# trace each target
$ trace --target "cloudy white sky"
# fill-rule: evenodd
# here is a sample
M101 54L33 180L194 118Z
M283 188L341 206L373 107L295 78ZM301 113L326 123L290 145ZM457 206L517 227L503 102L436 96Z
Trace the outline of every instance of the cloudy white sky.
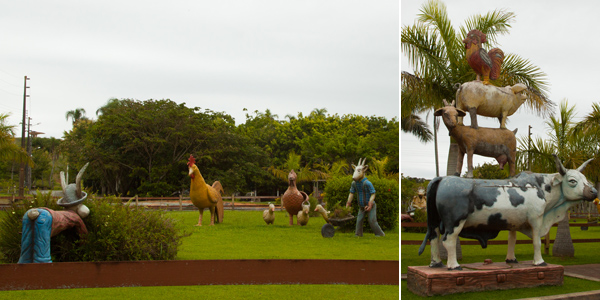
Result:
M111 98L131 98L139 100L168 98L176 102L227 113L239 124L245 121L244 107L250 112L270 110L282 120L287 114L308 113L316 108L326 108L329 114L353 114L382 116L390 119L399 116L399 4L398 0L358 1L280 1L276 0L234 1L122 1L8 1L2 0L0 15L0 112L12 114L8 122L17 126L22 118L23 76L29 76L28 106L34 130L59 138L72 126L65 118L65 112L79 107L84 108L89 118L96 118L95 112Z
M499 8L516 13L516 18L508 35L498 36L499 47L506 53L514 53L529 60L547 74L547 80L550 84L549 98L557 105L555 111L558 112L558 104L566 98L570 105L575 105L579 120L587 114L593 102L600 102L597 91L599 76L600 61L596 59L600 50L600 40L596 37L598 28L597 13L600 9L600 1L524 1L520 0L490 1L453 0L444 2L453 25L457 30L468 17L478 14L484 14ZM401 171L405 176L431 178L435 177L434 147L433 143L423 144L409 134L401 133ZM532 126L532 137L546 137L548 129L544 126L544 120L522 106L516 114L508 118L507 128L511 129L518 128L517 137L527 137L528 125ZM401 2L401 25L413 25L417 15L425 0L413 0ZM446 168L449 144L448 131L442 123L439 136L440 175L446 175ZM497 120L479 116L479 126L492 127L499 127ZM401 71L414 72L403 54L401 54ZM474 165L490 162L496 163L494 159L475 156ZM432 125L432 115L427 120ZM466 172L466 156L463 171Z

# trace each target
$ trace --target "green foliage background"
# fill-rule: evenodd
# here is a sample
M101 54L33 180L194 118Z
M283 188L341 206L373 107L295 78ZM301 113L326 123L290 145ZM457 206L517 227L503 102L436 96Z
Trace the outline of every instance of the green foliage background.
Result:
M367 176L368 180L372 183L376 191L376 196L375 201L377 205L377 220L382 230L386 231L397 227L398 223L399 203L398 201L399 197L399 185L397 181L389 179ZM339 176L328 180L325 190L324 200L328 203L326 209L330 210L336 203L340 203L340 205L345 206L347 201L352 180L352 176ZM357 217L358 211L358 204L356 198L352 203L352 214ZM343 227L348 230L355 228L356 222ZM365 229L371 231L366 219L363 225Z
M85 239L80 239L74 229L68 229L51 239L51 253L53 262L76 261L121 261L144 260L165 260L174 259L181 244L181 240L185 235L181 229L177 227L175 222L162 211L148 211L123 205L115 198L108 198L102 199L92 196L84 203L90 210L90 215L84 219L88 233ZM1 212L7 216L0 218L0 259L6 263L17 263L20 254L22 219L26 211L31 208L46 207L55 210L63 210L50 195L37 196L33 200L21 201L13 204L11 210Z

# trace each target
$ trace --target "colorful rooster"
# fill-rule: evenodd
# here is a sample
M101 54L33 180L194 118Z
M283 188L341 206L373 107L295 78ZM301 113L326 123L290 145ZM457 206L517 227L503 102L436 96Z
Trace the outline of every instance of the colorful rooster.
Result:
M202 222L203 212L205 208L209 208L211 215L210 225L214 225L215 221L215 212L217 215L217 223L221 223L223 220L223 203L221 193L223 193L223 189L219 181L215 181L212 186L207 185L198 168L195 164L195 159L191 154L188 161L189 175L191 177L190 198L194 206L196 206L199 210L199 220L197 226L202 226Z
M501 65L504 59L504 54L502 50L498 48L494 48L487 52L482 48L482 44L487 42L486 35L480 31L475 29L469 32L463 42L465 43L466 51L466 57L469 64L477 75L477 80L480 81L483 76L483 84L490 84L489 79L496 80L500 74Z

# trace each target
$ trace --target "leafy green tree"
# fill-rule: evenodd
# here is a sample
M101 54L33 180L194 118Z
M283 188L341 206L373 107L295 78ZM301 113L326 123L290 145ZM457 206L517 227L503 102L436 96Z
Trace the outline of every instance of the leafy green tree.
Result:
M129 99L123 99L116 101L111 101L103 107L97 121L78 122L70 132L65 133L64 148L73 169L89 161L90 165L86 183L96 190L104 194L118 194L164 196L189 188L186 163L190 154L194 155L197 164L206 180L211 182L219 179L227 193L251 189L256 182L261 184L268 180L268 174L259 167L267 162L264 151L251 142L248 138L238 133L232 117L226 114L196 107L190 108L169 100L154 100L140 101Z
M402 26L401 39L402 50L415 69L414 74L401 72L401 118L408 120L402 123L402 130L416 135L420 140L425 142L430 140L424 123L418 118L418 114L429 112L442 106L442 99L454 100L455 94L454 84L474 80L476 75L467 63L463 41L470 30L477 29L486 34L490 48L496 46L498 35L507 34L515 17L514 13L501 10L495 10L484 15L474 15L466 20L465 25L455 30L450 21L445 4L438 0L429 0L423 6L413 26ZM522 83L527 84L527 106L537 113L546 115L553 104L547 97L548 86L545 80L546 75L537 67L515 54L509 53L505 56L500 77L493 83L499 86L511 85ZM456 156L458 151L456 143L452 142L449 155ZM434 122L434 139L437 139L437 126ZM448 165L447 170L454 170L455 166Z

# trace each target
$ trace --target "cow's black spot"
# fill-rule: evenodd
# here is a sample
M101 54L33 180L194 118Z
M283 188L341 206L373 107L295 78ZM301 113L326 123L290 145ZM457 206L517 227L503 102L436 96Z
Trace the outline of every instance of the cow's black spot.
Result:
M509 229L507 221L502 219L502 214L500 213L489 215L487 227L500 230L504 230Z
M509 199L511 203L512 206L516 207L524 203L525 199L522 195L518 194L516 190L514 189L508 189Z
M487 187L482 187L478 184L474 184L472 190L468 196L469 202L473 204L476 209L481 210L485 206L492 207L497 200L497 198L500 194L500 189Z
M552 189L551 185L547 184L549 185L544 186L546 187L544 188L547 193L550 193Z

